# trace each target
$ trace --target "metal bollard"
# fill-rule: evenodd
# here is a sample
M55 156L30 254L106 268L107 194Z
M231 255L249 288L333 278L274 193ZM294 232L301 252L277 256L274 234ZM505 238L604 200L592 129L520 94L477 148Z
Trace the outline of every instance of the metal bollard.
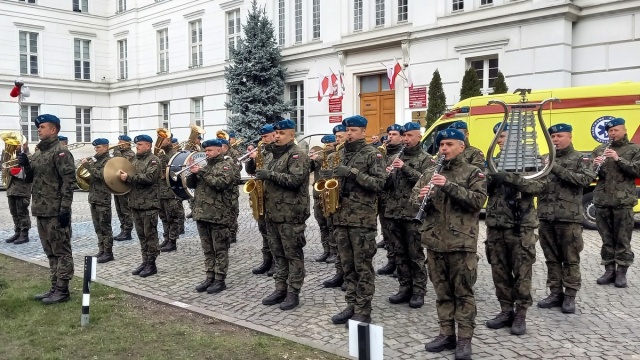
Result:
M83 288L81 320L81 326L83 327L89 324L89 316L90 294L90 282L96 280L96 270L97 258L89 256L85 256L84 265Z

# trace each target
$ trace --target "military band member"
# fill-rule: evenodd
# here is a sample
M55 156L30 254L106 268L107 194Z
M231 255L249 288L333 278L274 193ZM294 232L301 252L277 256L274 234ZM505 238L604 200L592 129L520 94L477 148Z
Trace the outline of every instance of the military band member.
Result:
M186 220L184 207L183 203L183 199L181 199L177 198L179 206L177 208L178 214L177 214L179 225L179 235L181 235L185 234L185 222ZM174 137L172 137L171 142L174 150L177 152L181 151L178 139Z
M539 224L534 204L534 197L542 191L544 184L543 179L531 180L527 179L515 173L499 172L488 174L487 179L489 200L487 206L485 223L487 227L486 254L488 261L491 265L492 276L497 295L502 310L496 317L486 322L486 326L492 329L499 329L511 325L511 334L520 335L526 333L526 316L527 310L532 304L531 290L532 266L536 259L535 243L537 239L534 233ZM498 143L502 151L507 131L503 131ZM499 130L500 122L494 128L494 134Z
M24 153L18 154L18 162L25 172L25 181L38 191L32 191L32 215L37 218L37 226L43 249L49 261L52 287L47 293L36 295L35 300L41 300L45 304L53 304L70 300L68 285L74 273L74 268L69 229L73 196L73 192L76 187L75 172L75 165L69 151L61 144L57 137L60 130L60 120L54 115L44 114L37 117L35 121L40 141L36 151L31 159Z
M188 149L186 150L198 151L202 151L201 144L202 138L203 140L202 136L198 136L195 140L194 149ZM189 201L188 199L188 204L190 211L190 213L185 216L187 219L192 218L191 209L192 209L193 201L195 200L191 199Z
M313 190L314 204L314 216L319 227L323 252L319 257L315 258L315 262L325 262L332 254L334 257L335 262L335 255L330 247L329 243L331 242L330 238L332 235L328 220L325 216L322 203L321 202L320 193ZM327 164L327 169L331 166L328 161L328 157L334 150L336 142L335 135L324 135L321 140L325 147L324 149L310 156L310 171L314 171L314 182L322 179L326 180L327 178L321 177L320 172L322 170L323 164ZM337 249L333 249L334 253Z
M158 179L160 178L160 159L152 153L153 139L147 135L139 135L134 138L136 146L136 156L133 162L135 173L130 175L123 171L119 171L120 179L131 186L129 202L137 234L141 247L142 263L132 271L132 275L138 275L142 277L146 277L157 274L156 259L159 254L159 244L157 228L158 220L158 212L160 208Z
M294 142L296 125L292 120L286 119L278 122L275 126L276 134L273 150L273 159L265 168L256 171L256 179L264 180L265 200L265 207L270 247L276 262L276 272L273 277L275 281L275 291L261 301L265 305L272 305L280 303L280 310L289 310L299 306L299 293L304 281L305 272L303 248L306 244L304 232L306 227L305 222L310 215L309 202L309 158Z
M538 214L540 221L539 229L540 244L543 250L547 267L547 279L546 283L550 290L549 296L538 302L537 306L541 308L550 308L560 306L563 313L575 313L575 297L581 286L580 259L580 253L584 247L582 235L582 221L584 217L582 203L583 189L587 187L595 177L591 164L591 160L574 149L572 142L572 126L567 124L558 124L548 128L553 144L556 148L556 161L546 181L544 190L538 195Z
M68 145L68 137L62 135L58 135L58 139L61 144L66 148Z
M258 131L264 146L264 149L259 149L249 155L249 159L244 166L248 175L255 175L256 169L255 159L257 155L257 151L262 151L262 157L265 168L272 160L273 156L271 150L275 137L275 129L271 124L266 124ZM262 263L251 270L253 274L264 274L266 271L270 277L275 273L275 263L273 260L273 255L270 249L269 240L267 230L266 218L263 214L257 221L259 231L262 237ZM253 144L246 149L249 153L254 150Z
M487 198L485 175L476 166L469 164L464 156L465 142L465 135L457 129L450 128L439 132L436 137L436 144L439 144L439 154L445 156L440 174L434 174L434 168L427 170L418 181L414 188L411 203L422 203L426 195L431 193L425 209L426 217L422 226L422 242L427 248L429 274L437 296L436 305L440 329L439 335L433 340L425 345L426 351L433 352L456 348L455 359L471 359L471 340L475 329L476 306L473 288L477 279L477 245L479 226L479 214ZM458 330L456 341L456 323Z
M235 214L235 221L230 228L231 235L230 239L230 243L236 243L237 241L238 224L239 210L239 203L238 199L240 194L239 190L239 186L237 186L241 184L241 176L242 164L238 160L240 154L238 150L232 147L228 140L221 139L222 143L222 152L225 156L227 158L231 159L234 165L235 175L235 182L236 186L232 190L235 196L236 201L234 202L234 206L232 210Z
M202 145L207 155L206 165L202 167L197 164L190 168L191 173L187 179L187 186L195 189L193 213L193 218L196 222L205 259L206 279L200 284L196 286L196 291L201 292L206 291L210 294L218 293L226 289L225 280L228 268L228 252L230 237L230 227L235 220L235 216L229 210L237 199L232 190L236 182L234 163L233 159L225 158L222 152L223 140L219 139L206 140Z
M598 181L594 191L593 202L596 208L596 225L602 240L601 256L602 260L601 264L605 266L605 272L596 282L601 285L612 283L617 287L622 288L627 287L626 273L629 266L633 263L634 255L631 246L631 239L634 226L634 215L633 208L637 202L637 194L635 179L640 177L640 148L629 141L624 118L614 118L605 124L611 144L608 148L606 144L601 145L594 150L591 156L596 167L600 166L598 174Z
M66 136L58 135L58 139L60 143L64 146L65 150L68 146L68 139ZM72 230L71 222L70 221L69 228L69 237L72 238L73 231ZM68 153L70 154L68 155L74 163L75 165L75 161L72 153ZM37 146L36 148L36 152L38 150ZM71 215L70 218L71 220Z
M177 242L180 232L180 224L182 220L180 217L180 209L182 205L181 199L177 198L175 194L167 182L165 170L169 164L171 158L176 152L171 142L172 136L163 139L159 146L162 150L157 156L160 161L160 175L157 180L158 182L159 206L159 217L163 226L163 234L164 240L159 246L161 252L171 252L177 250Z
M432 158L422 151L420 125L414 122L407 122L402 129L402 142L405 147L402 153L387 159L387 179L384 192L386 199L383 217L391 245L394 250L398 276L399 288L398 292L387 300L391 303L396 304L408 302L410 307L419 308L423 306L426 289L427 273L425 266L425 255L423 249L419 227L414 220L416 212L415 206L409 206L412 189L421 176L433 163Z
M14 235L4 241L8 243L21 244L29 242L29 237L28 233L31 226L31 220L29 212L29 207L31 199L31 184L26 183L25 178L26 174L22 168L18 166L9 170L11 178L10 184L5 184L8 203L14 226ZM29 154L28 143L22 145L22 153Z
M376 252L377 214L371 209L376 209L376 199L379 192L383 189L386 177L382 155L378 150L365 142L367 120L358 114L342 120L348 136L344 150L340 149L341 164L333 169L333 175L338 179L341 189L340 206L332 218L338 249L347 287L345 299L348 307L331 319L334 324L348 324L349 319L367 323L371 323L371 301L375 292L375 275L372 260Z
M372 135L371 138L371 145L375 147L381 146L383 144L381 140L378 135Z
M123 195L114 195L115 206L120 225L120 233L114 237L114 241L123 241L132 239L131 232L133 228L133 222L131 212L129 205L129 194ZM134 151L131 148L131 138L126 135L120 135L118 138L118 143L119 147L116 147L113 151L113 157L121 157L125 158L131 162L133 162L135 155Z
M485 169L485 157L482 151L474 146L470 145L468 137L469 137L468 127L466 122L462 121L458 121L451 124L449 128L460 130L465 136L465 148L463 154L464 159L469 163L479 168L484 171Z

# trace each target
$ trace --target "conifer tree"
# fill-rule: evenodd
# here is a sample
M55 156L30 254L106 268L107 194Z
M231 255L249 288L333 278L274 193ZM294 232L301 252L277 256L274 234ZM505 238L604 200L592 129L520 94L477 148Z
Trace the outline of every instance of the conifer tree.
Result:
M460 101L471 97L478 96L482 95L480 81L474 68L470 67L466 71L462 81L462 86L460 92Z
M428 129L446 110L446 97L443 88L441 77L438 70L436 69L433 74L432 79L429 85L428 94L428 106L426 116L426 128Z
M508 92L508 87L506 83L505 78L502 72L498 70L497 77L495 80L493 88L494 90L493 94L504 94Z

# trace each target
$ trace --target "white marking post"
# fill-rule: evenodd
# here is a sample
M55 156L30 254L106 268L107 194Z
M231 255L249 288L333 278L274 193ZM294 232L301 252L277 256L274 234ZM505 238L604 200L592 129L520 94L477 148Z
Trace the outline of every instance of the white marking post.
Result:
M90 282L96 280L97 261L95 257L85 256L84 266L83 287L82 305L81 320L81 326L83 327L89 324L89 316L90 294Z
M360 360L383 360L383 329L381 326L358 322L353 320L349 320L349 355L357 358Z

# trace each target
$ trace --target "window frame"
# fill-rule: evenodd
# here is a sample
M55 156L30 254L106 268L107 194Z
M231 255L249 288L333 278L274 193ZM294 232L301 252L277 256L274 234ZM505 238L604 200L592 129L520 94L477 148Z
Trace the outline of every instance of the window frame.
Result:
M409 0L398 0L397 7L398 16L397 17L397 22L400 23L404 23L408 22L409 6Z
M242 26L240 14L240 8L235 8L237 9L230 10L225 13L226 21L226 43L227 59L231 58L229 49L232 42L235 49L238 49L239 40L241 36L242 30ZM234 32L230 34L230 28L229 24L231 19L233 19L233 26Z
M303 80L298 82L293 82L287 83L287 90L288 100L290 101L292 110L288 113L288 117L295 122L296 126L296 134L304 134L306 130L305 104L304 91L304 84ZM292 94L295 94L296 99L292 99ZM295 88L295 91L292 91L292 88Z
M278 0L278 46L284 47L286 43L286 15L285 0Z
M190 63L189 68L199 67L203 66L203 38L202 23L202 19L197 19L189 22L189 61ZM194 30L196 30L196 42L193 42L194 36ZM194 60L194 55L196 56L195 63ZM194 49L196 50L195 55L194 53Z
M169 54L169 37L168 28L164 28L156 31L157 47L157 74L164 74L169 72Z
M121 135L128 135L129 123L129 107L127 106L123 106L119 107L119 130Z
M91 81L91 40L87 39L79 38L74 38L74 79L77 80L87 81ZM87 46L86 53L84 47L86 41ZM80 70L80 77L78 77L78 67ZM88 68L86 70L84 66L88 64ZM85 77L87 70L89 76ZM78 51L76 51L76 45L78 45ZM84 58L85 53L88 57ZM80 65L78 66L77 62L80 62ZM79 53L79 57L75 56Z
M76 11L75 10L75 9L76 3L80 12L84 13L88 13L88 0L72 0L72 10Z
M20 2L24 2L30 4L36 4L36 0L17 0Z
M494 84L497 77L497 72L499 69L499 63L500 65L499 57L496 53L491 55L483 56L484 57L473 58L467 59L467 63L468 67L472 67L476 72L481 83L481 91L483 91L483 95L486 91L490 91L487 93L492 93L492 89L494 88L491 83L493 80ZM479 69L474 66L475 64L481 62L482 62L481 76L478 72ZM494 68L496 71L496 77L490 77L490 73ZM492 60L495 60L497 66L493 67L490 66Z
M126 38L117 41L118 70L118 80L128 80L128 42Z
M191 99L191 119L190 123L199 127L204 128L204 104L203 97L197 97ZM198 103L200 108L199 112L197 111Z
M39 76L39 58L38 54L39 48L39 33L30 31L19 31L18 48L19 46L19 69L20 75ZM24 52L22 51L20 42L22 34L26 35L25 36L25 43L26 51ZM33 34L35 35L36 41L35 48L36 52L34 53L31 52L31 43ZM36 74L32 73L33 67L32 57L35 57L36 61L35 62L35 73ZM22 57L25 56L25 72L22 71L23 67Z
M35 125L35 120L40 113L40 104L26 104L22 103L20 109L20 130L22 135L26 138L29 143L37 143L39 139L37 131L37 127ZM23 114L24 108L26 111L26 120ZM35 107L36 113L34 114L33 110Z
M480 0L480 6L483 7L488 6L492 6L493 4L493 0Z
M117 7L116 14L124 12L126 12L127 7L126 0L117 0Z
M294 44L301 44L303 40L303 11L302 0L293 0L294 4Z
M385 6L386 0L375 0L374 3L375 13L374 11L375 17L375 26L376 28L383 27L385 26L385 22L386 18L385 13Z
M464 11L464 0L452 0L452 4L451 11L454 12L460 12Z
M359 32L363 31L363 19L364 9L363 0L353 0L353 8L352 6L353 14L353 32Z
M160 102L159 105L159 127L167 129L169 131L171 131L171 119L170 106L170 102ZM166 106L166 110L165 112L165 108Z
M321 11L320 0L313 0L312 3L312 40L319 40L321 37Z
M92 107L75 106L75 123L76 127L75 131L76 139L75 143L91 143L91 138L92 132L91 128L92 114ZM88 113L88 125L86 121L87 117ZM88 127L88 136L86 132ZM77 116L80 115L80 117Z

